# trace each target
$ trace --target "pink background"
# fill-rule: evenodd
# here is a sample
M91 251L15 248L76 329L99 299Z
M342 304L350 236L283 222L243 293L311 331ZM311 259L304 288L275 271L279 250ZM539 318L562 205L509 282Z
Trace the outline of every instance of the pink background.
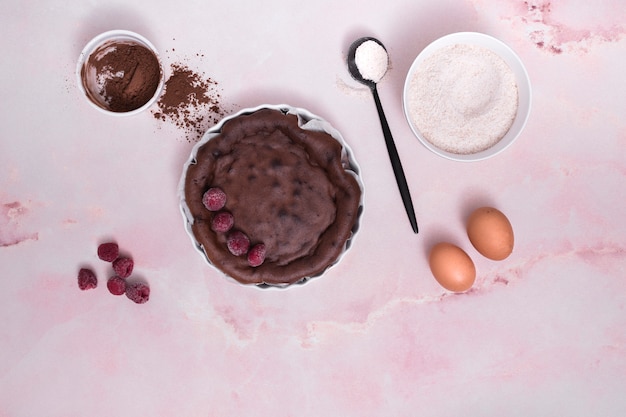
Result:
M65 1L8 1L0 5L1 82L0 191L0 416L203 416L626 416L626 121L624 75L626 71L626 9L620 0L498 1L494 0L262 2ZM180 61L218 81L225 113L266 103L300 106L327 119L344 135L361 167L366 203L359 234L342 262L323 277L285 291L265 291L235 285L206 265L185 234L176 191L183 164L193 145L179 128L156 120L149 111L129 118L114 118L91 109L76 87L75 64L83 45L100 32L117 28L138 31L160 49L165 67ZM491 160L473 163L451 162L428 152L411 133L402 112L401 93L407 69L420 50L439 36L458 31L478 31L497 37L511 46L524 61L533 85L533 108L526 130L512 147ZM352 39L365 35L377 36L387 47L393 65L378 88L405 168L420 227L419 236L412 233L397 191L371 94L348 76L344 57ZM472 208L493 204L508 216L517 235L514 253L502 263L486 260L471 247L463 223ZM473 258L479 275L473 290L460 296L445 292L432 277L427 264L428 249L440 240L458 244ZM112 238L135 259L135 275L150 282L151 301L141 306L106 291L107 265L95 257L97 244ZM97 289L81 293L75 279L81 266L93 267L101 282Z

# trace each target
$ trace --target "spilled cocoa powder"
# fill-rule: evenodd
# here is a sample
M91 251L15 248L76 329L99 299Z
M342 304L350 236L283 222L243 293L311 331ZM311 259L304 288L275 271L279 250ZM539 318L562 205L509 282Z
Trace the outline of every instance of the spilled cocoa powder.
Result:
M175 63L170 65L172 72L165 83L163 93L157 103L159 109L153 111L154 117L162 121L172 123L178 128L183 130L188 141L195 142L201 138L211 125L215 124L224 116L225 112L220 103L221 97L218 88L218 83L211 78L194 71L184 64Z

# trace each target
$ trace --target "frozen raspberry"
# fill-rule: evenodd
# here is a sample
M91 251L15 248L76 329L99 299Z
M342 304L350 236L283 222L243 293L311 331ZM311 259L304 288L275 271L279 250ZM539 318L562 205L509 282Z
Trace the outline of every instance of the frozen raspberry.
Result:
M116 275L109 278L107 282L107 287L111 294L116 295L121 295L125 293L127 285L125 280L119 276Z
M232 254L236 256L240 256L246 254L250 246L250 241L248 237L241 231L236 230L228 234L227 239L227 246L229 250Z
M150 290L149 286L143 283L136 282L131 284L127 284L125 293L128 298L137 304L141 304L145 303L149 300Z
M134 265L134 261L130 258L126 257L119 257L112 263L113 269L118 276L122 278L126 278L130 276L133 270Z
M226 200L226 196L225 192L221 189L217 187L214 187L209 189L204 193L202 201L205 207L210 211L217 211L221 209L225 206Z
M115 261L119 255L119 248L117 243L111 242L100 244L97 250L98 257L102 260L109 262Z
M253 246L248 253L247 258L248 262L250 266L255 267L260 266L264 262L266 254L266 249L264 243L260 243Z
M229 212L225 211L221 211L213 216L211 227L213 231L218 232L224 233L228 231L233 227L234 223L234 219L233 215Z
M78 277L78 285L81 290L85 290L92 289L97 287L97 279L93 271L87 268L83 268L79 270Z

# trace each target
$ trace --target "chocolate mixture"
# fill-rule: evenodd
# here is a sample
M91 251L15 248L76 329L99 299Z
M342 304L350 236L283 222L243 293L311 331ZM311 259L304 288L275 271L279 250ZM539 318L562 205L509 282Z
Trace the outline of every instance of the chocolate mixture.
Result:
M99 47L90 57L82 71L82 76L84 80L87 72L95 69L96 77L99 89L98 93L103 97L110 111L117 112L125 112L134 110L146 104L154 95L158 87L161 76L161 69L158 59L152 51L140 44L125 42L107 43Z

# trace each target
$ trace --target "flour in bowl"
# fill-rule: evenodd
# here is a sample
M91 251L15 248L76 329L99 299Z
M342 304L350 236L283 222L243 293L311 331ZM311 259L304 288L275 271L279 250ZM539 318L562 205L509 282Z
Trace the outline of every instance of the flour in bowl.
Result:
M425 59L415 70L408 87L408 112L412 122L422 136L436 147L455 154L470 154L482 151L496 144L509 130L516 116L518 104L518 91L515 75L505 61L494 52L484 47L466 44L454 44L442 48Z

